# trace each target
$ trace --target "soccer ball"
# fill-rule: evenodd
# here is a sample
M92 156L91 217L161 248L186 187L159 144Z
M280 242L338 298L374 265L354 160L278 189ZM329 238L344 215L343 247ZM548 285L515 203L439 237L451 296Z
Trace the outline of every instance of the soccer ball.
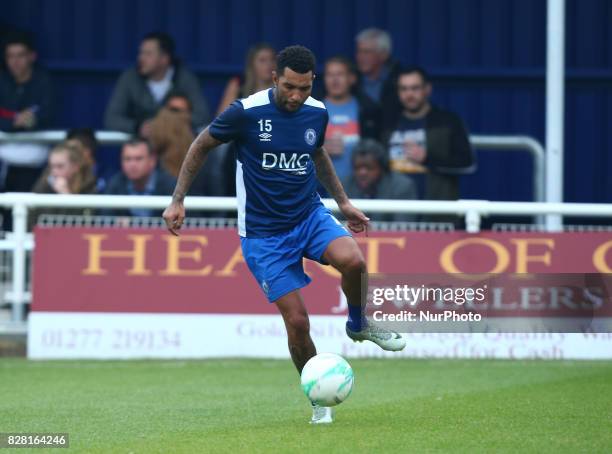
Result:
M347 361L339 355L331 353L322 353L315 356L308 361L304 367L301 374L301 385L304 392L312 403L322 406L334 406L339 404L345 400L350 394L352 390L354 379L353 370Z

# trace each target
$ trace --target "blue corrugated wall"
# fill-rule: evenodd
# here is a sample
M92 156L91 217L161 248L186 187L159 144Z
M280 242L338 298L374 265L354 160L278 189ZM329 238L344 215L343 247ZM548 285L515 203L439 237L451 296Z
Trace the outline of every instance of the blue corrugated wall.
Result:
M0 21L36 32L42 59L54 72L60 89L62 104L59 126L101 126L103 110L119 71L133 62L140 36L154 29L167 31L176 38L179 55L200 74L206 96L214 110L227 76L241 71L245 50L254 42L266 40L279 48L296 42L312 47L321 61L337 53L352 54L354 34L364 27L376 26L388 29L394 38L394 55L404 63L416 63L427 67L434 77L434 101L461 113L473 134L529 134L544 142L544 96L546 0L535 0L129 0L1 0ZM608 129L612 124L612 0L567 0L567 78L565 156L565 200L585 202L612 202L612 143ZM462 182L464 197L498 200L531 200L531 163L525 155L480 153L480 171Z

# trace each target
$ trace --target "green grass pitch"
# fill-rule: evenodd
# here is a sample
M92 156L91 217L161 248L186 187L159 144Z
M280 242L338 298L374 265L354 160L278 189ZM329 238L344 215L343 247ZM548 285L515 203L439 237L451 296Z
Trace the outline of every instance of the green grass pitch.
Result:
M612 453L612 362L556 361L415 360L351 360L355 373L355 387L349 399L337 408L335 423L329 426L308 425L311 410L299 386L298 376L289 361L261 360L147 361L27 361L23 359L0 359L0 432L69 432L71 446L67 452L132 453L254 453L305 452L356 453L457 452ZM36 454L47 450L32 449Z

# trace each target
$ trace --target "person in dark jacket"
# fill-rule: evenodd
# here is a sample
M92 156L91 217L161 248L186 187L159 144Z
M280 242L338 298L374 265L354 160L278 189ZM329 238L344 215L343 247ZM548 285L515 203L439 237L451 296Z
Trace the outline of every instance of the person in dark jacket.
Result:
M37 54L32 37L24 32L16 32L5 37L4 55L7 71L0 74L0 130L6 132L20 132L49 129L53 124L56 107L53 85L47 71L36 64ZM2 180L4 184L3 190L7 192L28 192L39 177L47 161L48 147L33 143L7 143L0 145L0 159L3 165Z
M202 95L200 85L196 76L177 60L174 54L174 42L171 37L164 33L154 32L145 36L141 43L138 58L138 66L127 70L120 76L105 112L104 123L105 128L135 134L148 139L151 132L151 121L163 104L166 96L172 89L181 91L187 95L192 106L192 126L194 131L203 128L209 119L209 112L208 107Z
M476 160L470 145L467 132L460 117L454 113L432 105L429 100L432 88L428 75L422 68L414 67L401 71L398 80L398 97L402 106L402 112L392 121L385 125L384 139L388 146L391 168L400 172L408 173L426 171L425 200L455 200L459 198L459 175L475 172Z
M372 139L364 139L357 144L352 155L352 174L343 180L343 186L348 197L352 199L386 199L409 200L417 199L417 189L413 181L409 178L390 170L387 153L383 145ZM407 213L371 213L367 215L371 220L378 221L396 222L401 221L406 222L415 220L417 216Z
M157 157L148 142L142 139L135 139L124 144L121 153L121 171L112 178L108 184L105 193L112 195L172 195L176 182L175 178L157 166ZM160 216L162 211L142 208L134 208L127 210L104 210L104 214L123 216L155 217Z
M399 62L392 58L392 39L388 32L377 28L369 28L361 31L355 38L356 46L355 58L359 75L357 85L359 91L378 105L382 110L383 122L393 118L402 109L397 98L397 77L402 68Z

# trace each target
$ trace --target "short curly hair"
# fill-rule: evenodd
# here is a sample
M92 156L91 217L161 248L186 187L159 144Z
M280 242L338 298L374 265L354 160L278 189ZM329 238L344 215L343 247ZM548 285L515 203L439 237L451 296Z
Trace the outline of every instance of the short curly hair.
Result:
M301 45L294 45L284 48L277 56L277 71L279 75L282 75L287 67L296 72L301 74L305 74L312 70L314 74L316 62L315 57L311 50Z

